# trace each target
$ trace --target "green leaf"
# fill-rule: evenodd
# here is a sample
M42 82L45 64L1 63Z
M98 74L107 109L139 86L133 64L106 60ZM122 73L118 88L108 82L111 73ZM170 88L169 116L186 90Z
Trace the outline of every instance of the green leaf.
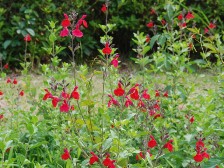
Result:
M42 141L40 142L39 142L35 144L30 145L30 149L33 149L38 147L44 144L45 144L49 143L46 141Z
M57 38L54 33L51 33L49 37L49 40L52 44L55 40L56 41Z
M144 46L142 53L140 54L144 55L150 50L150 46L146 46L145 48Z
M35 34L34 30L30 28L26 28L27 32L32 36L35 36Z
M153 48L154 44L158 39L160 37L159 33L158 35L153 36L150 41L150 47Z
M166 36L165 35L161 35L158 40L158 44L161 46L163 46L165 44L166 40Z
M208 161L203 163L201 167L206 168L213 168L218 165L224 162L224 159L223 158L219 158L215 157L217 158L212 158L208 160Z
M200 34L200 30L196 28L187 28L187 29L195 34Z
M12 41L10 40L6 40L3 44L3 48L5 49L10 45Z
M204 43L203 46L211 50L213 54L214 53L218 53L217 52L216 48L211 44L209 43Z
M193 134L186 134L184 137L187 142L189 143L192 139L194 137Z
M111 147L113 139L112 138L108 138L104 143L102 146L102 150L104 151Z

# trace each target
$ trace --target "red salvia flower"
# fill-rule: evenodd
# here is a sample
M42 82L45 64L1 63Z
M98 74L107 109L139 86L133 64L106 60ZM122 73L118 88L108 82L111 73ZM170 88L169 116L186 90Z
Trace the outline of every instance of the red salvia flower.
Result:
M119 106L119 102L115 99L114 99L112 95L107 95L111 98L110 99L108 102L108 107L111 107L111 105Z
M11 79L9 77L6 82L9 83L11 83Z
M115 160L111 160L109 157L111 156L107 155L105 159L103 161L103 165L108 167L109 168L115 168L114 161L115 163Z
M98 156L97 155L96 156L94 152L90 152L92 156L89 161L89 164L92 165L96 162L100 161L99 160Z
M0 91L0 96L4 94L2 93L4 92Z
M162 95L165 97L168 97L168 91L164 91L166 92Z
M178 20L182 21L181 20L183 19L183 15L181 14L178 15Z
M112 50L109 46L109 43L107 42L106 41L105 48L102 49L102 51L103 53L108 55L111 54Z
M203 157L202 154L198 153L194 156L194 160L197 162L199 162L203 161Z
M16 85L18 82L16 78L14 78L13 83L14 84Z
M101 8L101 11L105 13L107 10L106 4L103 4Z
M66 100L64 100L62 105L60 107L60 112L64 112L67 113L70 109L70 108Z
M148 142L148 147L151 148L155 148L153 147L157 146L157 142L156 141L152 135L150 135L150 140Z
M159 97L160 95L160 94L159 90L156 90L155 93L155 97Z
M138 107L142 108L140 107L145 107L145 105L143 101L141 100L139 100L138 105Z
M24 41L29 42L32 40L30 35L28 34L24 37Z
M4 69L8 69L9 67L8 63L3 66Z
M202 148L204 148L204 143L201 139L197 141L196 144L196 151L201 151Z
M207 34L209 31L209 29L207 28L204 29L204 34Z
M135 88L131 94L130 95L131 98L135 100L139 100L139 96L140 97L137 89Z
M75 28L77 29L72 30L72 35L79 38L83 37L83 33L81 32L79 28Z
M145 157L141 151L140 153L136 155L136 160L140 160L145 158Z
M71 111L75 110L75 108L73 104L70 108Z
M126 107L133 106L133 103L126 95L125 99L126 97L125 106Z
M210 155L205 151L202 153L202 157L205 158L210 159Z
M185 21L184 23L181 23L180 22L179 27L183 29L187 27L187 25Z
M57 105L60 100L57 96L51 96L48 98L52 98L52 103L53 107L56 107Z
M69 35L69 31L67 27L65 27L61 30L60 35L60 37L65 37Z
M49 98L52 98L52 94L47 90L49 89L44 89L46 93L43 98L43 100L45 100Z
M163 148L167 148L171 153L173 150L173 145L172 144L173 140L169 140L163 147Z
M160 115L162 114L156 114L154 117L154 119L156 119L162 116Z
M156 114L156 111L153 109L152 108L149 112L149 115L152 116Z
M150 11L151 16L152 15L155 15L156 13L156 11L152 8Z
M150 95L147 93L148 89L145 89L143 92L141 97L142 97L147 100L151 99L150 98Z
M152 28L154 25L155 24L151 21L146 25L148 28Z
M190 123L192 123L194 122L194 116L193 116L189 119Z
M111 63L116 69L118 66L118 62L119 54L117 54L113 59L111 62Z
M67 148L66 149L65 147L64 152L61 156L61 157L63 160L67 160L71 158L69 157L71 157L69 152Z
M61 93L61 96L65 99L69 99L70 97L70 95L64 91Z
M189 20L194 18L194 15L190 12L188 12L186 16L186 19Z
M70 22L69 18L67 14L64 14L64 19L61 24L63 27L66 27L70 26L71 23Z
M22 96L24 96L24 91L22 91L24 90L20 91L19 95Z
M117 96L123 96L125 92L125 91L122 87L121 83L119 81L118 84L118 88L114 90L114 94Z
M163 26L166 25L166 21L163 19L162 18L161 23Z
M1 121L4 117L4 115L2 114L0 114L0 119Z
M150 36L148 35L146 35L146 42L149 43L150 41Z
M213 29L217 26L213 23L210 23L208 27L211 29Z
M77 87L76 85L72 92L70 97L72 97L77 100L79 100L80 96L78 92L76 90L78 89L78 85Z

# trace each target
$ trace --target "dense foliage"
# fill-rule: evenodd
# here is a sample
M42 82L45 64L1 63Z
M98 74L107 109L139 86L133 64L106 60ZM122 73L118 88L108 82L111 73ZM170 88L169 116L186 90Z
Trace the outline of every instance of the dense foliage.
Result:
M104 24L105 20L104 13L100 10L104 1L73 0L65 1L43 1L45 0L34 1L22 0L20 1L0 0L0 27L1 31L0 38L0 58L3 59L3 63L10 62L11 65L18 65L22 62L24 53L24 47L23 39L26 34L30 34L33 39L28 52L28 59L33 60L34 64L38 65L40 62L45 63L50 61L50 54L42 48L48 46L47 37L50 35L47 27L49 21L57 21L56 26L60 28L60 24L59 20L61 20L64 12L76 10L78 13L87 14L87 18L90 28L85 32L86 36L82 40L82 49L77 55L76 60L80 62L92 60L97 57L98 52L97 52L99 36L103 33L99 28L99 24ZM112 23L116 24L116 29L114 29L112 33L114 37L114 43L117 47L123 58L127 58L133 54L132 50L133 44L131 40L134 32L140 31L150 35L151 37L155 35L146 25L151 19L157 26L155 31L162 34L163 30L160 22L167 13L164 3L167 1L163 0L157 2L150 0L137 1L133 0L117 0L115 1L111 1L110 3L108 20ZM215 32L219 32L222 34L221 30L223 30L224 2L220 0L194 1L178 1L172 0L175 9L172 18L178 16L181 11L191 11L195 14L195 19L190 26L200 28L202 30L211 22L216 24ZM69 56L69 50L65 50L58 55L64 60L68 60ZM58 43L68 46L69 41L60 38L57 42ZM201 56L193 50L190 58L198 58ZM201 47L196 44L195 49L201 51ZM174 27L179 26L175 23ZM152 12L153 9L155 13Z

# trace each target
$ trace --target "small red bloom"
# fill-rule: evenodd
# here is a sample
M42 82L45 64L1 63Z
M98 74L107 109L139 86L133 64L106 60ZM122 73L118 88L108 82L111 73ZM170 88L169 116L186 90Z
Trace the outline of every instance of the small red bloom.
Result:
M135 100L139 100L139 96L140 97L137 89L135 88L131 94L130 95L131 98Z
M71 111L75 110L75 108L73 104L70 108Z
M126 95L125 99L126 97L125 106L126 107L133 106L133 103Z
M145 89L142 94L142 97L147 100L149 100L150 99L150 95L147 93L148 89Z
M163 19L162 18L161 23L163 26L166 25L166 21Z
M61 24L64 28L70 26L70 24L71 24L69 19L64 19Z
M203 157L202 154L198 153L194 156L194 160L197 162L199 162L203 161Z
M160 95L160 94L159 90L156 90L155 93L155 97L159 97Z
M154 25L155 24L151 21L146 25L148 28L152 28Z
M54 96L50 96L49 98L52 98L52 103L53 107L56 107L58 103L60 100L58 97Z
M148 147L151 148L155 148L153 147L157 146L157 142L156 141L152 135L150 135L150 140L148 142Z
M70 97L72 97L77 100L79 100L80 96L78 92L76 90L78 89L78 85L77 87L76 85L72 92Z
M210 159L210 155L205 151L202 153L202 157L205 158Z
M96 162L100 161L99 160L98 156L97 155L96 156L94 152L90 152L92 156L89 161L89 164L92 165Z
M145 105L143 101L141 100L139 100L138 105L138 107L142 108L140 107L145 107Z
M88 23L84 20L82 20L82 24L86 29L88 27Z
M3 66L4 69L8 69L9 67L8 63Z
M154 110L150 110L149 113L150 116L152 116L156 114L156 111Z
M136 160L140 160L145 158L145 157L141 151L140 153L136 155Z
M155 15L156 13L156 11L152 8L150 11L151 16L152 15Z
M101 8L101 11L105 13L107 10L106 4L103 4Z
M62 105L60 107L60 112L64 112L67 113L68 112L70 108L66 100L64 100Z
M24 41L28 41L27 42L31 41L31 37L28 33L24 38Z
M114 90L114 94L117 96L123 96L125 92L125 91L122 87L121 83L119 81L118 84L118 88Z
M210 23L208 27L211 29L213 29L217 26L213 23Z
M18 82L16 78L14 78L13 83L14 84L16 85Z
M168 91L166 91L163 95L164 97L168 97Z
M204 29L204 34L207 34L209 31L209 29L207 28Z
M64 91L61 93L61 96L65 99L69 99L70 95Z
M194 116L193 116L189 119L190 123L192 123L194 122Z
M24 90L20 91L19 95L22 96L24 96L24 91L22 91Z
M150 41L150 36L148 35L146 35L146 42L149 43Z
M66 149L65 147L64 152L61 156L61 157L63 160L67 160L71 157L69 152L67 148Z
M103 161L103 165L108 167L109 168L115 168L114 161L115 163L115 160L111 160L109 157L109 155L107 155L105 159Z
M4 115L2 114L0 114L0 120L4 118Z
M0 91L0 96L4 94L2 93L4 92Z
M65 37L69 35L69 31L67 27L65 27L61 30L60 35L61 37Z
M119 55L117 54L113 59L111 62L111 63L116 69L118 66L118 59Z
M188 12L186 16L186 19L189 20L194 18L194 15L190 12Z
M183 15L181 14L178 15L178 20L182 21L181 20L183 19Z
M43 98L43 100L45 100L49 98L52 98L52 94L47 90L49 89L44 89L46 93Z
M105 48L102 49L102 51L103 53L108 55L111 54L112 50L109 46L109 43L107 42L106 41Z
M196 151L201 151L202 148L204 148L204 143L201 139L197 141L196 144Z
M169 140L163 147L163 148L167 148L171 153L173 150L173 145L172 144L173 140Z
M9 83L11 83L11 79L9 77L6 82Z
M179 23L179 27L183 29L187 27L187 26L186 22L182 23Z
M72 30L72 35L79 38L83 37L83 33L79 30L81 29L75 28L77 29Z
M119 102L115 99L114 99L112 95L107 95L111 98L110 99L108 102L108 107L111 107L111 105L119 106Z
M154 117L154 119L156 119L162 116L160 115L162 114L156 114Z

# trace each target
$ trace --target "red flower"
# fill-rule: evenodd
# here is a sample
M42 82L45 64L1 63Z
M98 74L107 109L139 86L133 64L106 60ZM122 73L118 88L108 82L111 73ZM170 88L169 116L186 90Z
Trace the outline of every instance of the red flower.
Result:
M117 54L113 59L111 62L111 63L116 69L118 66L118 60L119 54Z
M204 158L203 158L202 154L198 153L194 156L194 160L197 162L199 162L203 161Z
M204 29L204 34L207 34L209 31L209 29L207 28Z
M9 77L6 82L9 83L11 83L11 79Z
M105 48L102 49L102 52L105 54L109 54L107 55L111 54L112 50L109 46L109 43L107 42L106 41Z
M151 21L146 25L148 28L152 28L154 25L155 24Z
M117 96L123 96L125 92L125 91L122 87L121 83L119 81L118 84L118 88L114 90L114 94Z
M84 20L82 20L82 24L86 29L88 26L88 25L86 21Z
M28 41L27 42L31 41L31 37L28 33L24 38L24 41Z
M24 90L20 91L19 95L22 96L24 96L24 91L22 91Z
M105 13L107 10L106 4L103 4L101 8L101 11Z
M126 107L133 106L133 103L126 95L125 99L126 97L125 106Z
M61 157L63 160L67 160L71 157L69 152L66 147L64 150L64 152L61 156Z
M80 38L84 35L83 34L80 30L81 29L77 28L73 30L72 31L72 35L76 37Z
M156 111L154 110L150 110L149 113L150 116L152 116L156 114Z
M173 140L169 140L163 147L163 148L167 148L171 153L173 150L173 145L172 144Z
M188 12L186 16L186 19L189 20L194 18L194 15L190 12Z
M112 95L107 95L111 98L110 99L108 102L108 107L111 107L111 105L119 106L119 102L115 99L114 99Z
M152 8L150 11L151 16L152 15L156 14L156 11Z
M168 97L168 91L166 91L163 95L164 97Z
M148 147L150 148L154 148L157 144L157 143L153 136L151 134L150 136L150 140L148 142Z
M166 21L163 19L162 18L161 23L163 26L166 25Z
M137 89L135 88L131 94L130 95L131 98L135 100L138 100L139 98L139 94Z
M160 94L159 90L156 90L155 93L155 97L159 97L160 95Z
M65 27L61 30L60 35L61 37L65 37L69 35L69 31L67 27Z
M13 83L14 84L16 85L18 82L16 78L14 78Z
M182 21L181 20L183 19L183 15L181 14L178 15L178 20Z
M147 100L149 100L150 99L150 95L147 93L148 89L145 89L142 94L142 97Z
M70 97L70 95L64 91L61 93L61 96L65 99L69 99Z
M9 67L8 63L3 66L4 69L8 69Z
M73 104L70 108L71 111L75 110L74 106Z
M47 90L49 89L44 89L46 93L43 98L43 100L45 100L49 98L52 98L52 94Z
M181 23L180 22L179 27L183 29L187 27L187 25L185 21L184 23Z
M150 36L148 35L146 35L146 42L149 43L150 41Z
M202 157L205 158L210 159L210 155L205 151L202 153Z
M50 96L49 98L52 98L52 103L53 107L56 107L58 103L60 100L58 97L54 96Z
M210 23L208 27L211 29L213 29L217 26L213 23Z
M202 148L204 148L204 143L201 139L197 141L196 144L196 151L201 151Z
M109 168L115 168L114 161L115 163L115 160L111 160L109 157L109 155L107 155L105 159L103 161L103 165L108 167Z
M97 155L96 156L94 152L90 152L92 156L89 161L90 166L91 165L94 164L94 163L99 161L99 159Z
M70 97L72 97L77 100L79 100L80 96L78 92L76 90L78 89L78 85L77 87L76 85L72 92Z
M156 119L162 116L160 115L162 114L156 114L154 117L154 119Z
M141 151L140 153L136 155L136 160L140 160L145 158L145 157Z
M2 93L4 92L0 91L0 96L4 94Z
M2 114L0 114L0 120L4 118L4 115Z
M194 122L194 116L193 116L189 119L190 123L192 123Z
M60 107L60 112L66 112L67 113L68 112L70 108L66 100L64 100L62 105Z
M141 100L139 100L138 105L138 107L142 108L140 107L145 107L145 105L143 101Z

